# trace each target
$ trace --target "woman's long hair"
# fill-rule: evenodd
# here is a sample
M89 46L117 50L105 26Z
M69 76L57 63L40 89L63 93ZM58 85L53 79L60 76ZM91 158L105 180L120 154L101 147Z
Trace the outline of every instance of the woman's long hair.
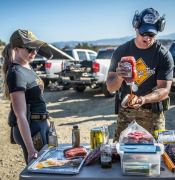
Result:
M13 61L13 49L12 49L10 44L7 44L3 50L2 53L3 61L3 65L2 69L3 73L3 80L4 96L8 99L10 99L9 92L7 84L7 78L6 80L7 74L7 72L9 67Z

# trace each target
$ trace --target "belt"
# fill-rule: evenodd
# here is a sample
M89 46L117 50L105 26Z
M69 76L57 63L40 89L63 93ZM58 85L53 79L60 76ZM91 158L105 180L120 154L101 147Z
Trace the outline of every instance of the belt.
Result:
M49 118L49 114L31 114L30 119L33 120L47 120Z

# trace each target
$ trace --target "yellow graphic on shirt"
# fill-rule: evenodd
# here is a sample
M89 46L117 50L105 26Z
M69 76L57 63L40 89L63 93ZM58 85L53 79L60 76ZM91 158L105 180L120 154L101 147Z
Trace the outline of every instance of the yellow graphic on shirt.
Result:
M44 89L44 83L42 79L40 78L39 78L35 79L35 80L37 84L43 93Z
M148 67L144 62L142 58L139 58L136 63L136 67L138 75L137 79L135 81L139 87L139 85L140 85L152 75L155 74L155 70L154 69L152 70L151 71L149 67L148 69Z

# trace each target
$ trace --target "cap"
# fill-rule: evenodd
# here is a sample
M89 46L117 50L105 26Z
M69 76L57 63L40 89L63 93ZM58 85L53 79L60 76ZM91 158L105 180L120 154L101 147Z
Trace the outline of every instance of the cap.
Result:
M10 39L10 43L12 48L18 47L34 49L39 49L38 54L39 54L49 59L52 58L53 55L48 44L45 42L38 39L37 38L31 31L27 30L18 29L11 35Z
M73 128L74 129L78 129L78 125L74 125Z
M154 33L156 35L158 32L158 20L160 19L160 15L159 15L158 11L154 10L156 9L150 8L146 8L148 9L143 10L140 15L141 20L141 24L139 29L138 29L141 34L143 34L149 32Z
M37 38L32 32L28 30L23 30L19 29L17 30L11 35L10 39L10 43L12 47L12 48L17 47L22 47L37 49L41 47L42 45L46 43L46 42L39 40Z

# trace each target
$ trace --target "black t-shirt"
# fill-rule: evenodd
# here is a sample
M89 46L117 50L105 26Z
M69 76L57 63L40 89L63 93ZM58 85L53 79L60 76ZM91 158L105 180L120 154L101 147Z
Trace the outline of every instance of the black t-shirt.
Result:
M138 72L138 77L135 82L138 87L138 91L134 93L139 96L141 95L143 96L151 92L157 85L157 80L173 80L173 74L174 62L171 53L163 46L158 42L157 41L149 48L145 49L141 49L137 48L133 38L133 40L129 41L115 50L112 57L111 64L109 70L109 72L116 72L116 68L118 63L121 59L121 57L128 56L134 56L134 57L136 61L136 68ZM121 93L122 99L126 94L130 93L130 91L129 85L128 87L124 81L121 87Z
M30 111L33 113L44 113L47 111L45 102L43 98L42 91L39 86L39 78L33 70L31 69L26 68L18 64L14 63L11 63L13 64L9 67L7 77L7 82L9 90L9 94L10 93L18 91L24 91L27 105L28 104L30 104Z

